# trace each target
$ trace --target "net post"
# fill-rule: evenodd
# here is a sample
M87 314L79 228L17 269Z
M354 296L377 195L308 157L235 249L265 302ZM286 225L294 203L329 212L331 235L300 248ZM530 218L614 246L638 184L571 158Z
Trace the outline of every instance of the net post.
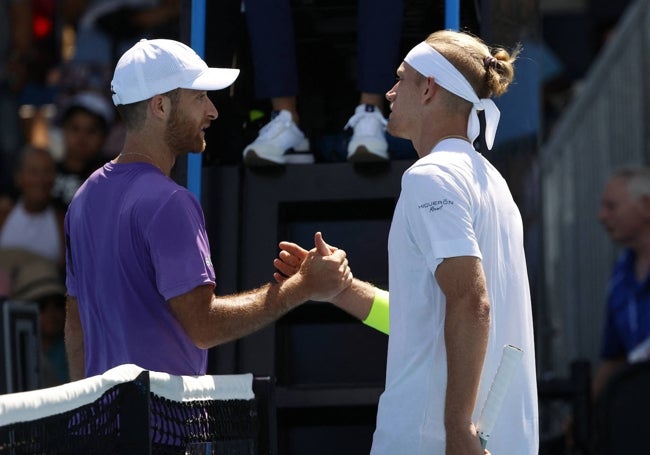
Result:
M150 427L150 384L149 371L145 370L140 373L134 380L125 385L124 392L121 397L120 427L122 446L126 453L151 454Z
M261 377L253 377L253 390L257 404L258 433L257 438L257 450L260 455L277 455L277 429L276 412L275 389L275 378L267 376Z

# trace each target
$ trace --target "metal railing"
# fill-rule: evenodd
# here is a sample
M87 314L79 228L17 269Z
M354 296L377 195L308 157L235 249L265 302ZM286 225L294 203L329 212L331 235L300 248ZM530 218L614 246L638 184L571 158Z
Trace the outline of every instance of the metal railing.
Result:
M565 374L572 360L583 357L597 363L606 299L606 286L618 249L610 240L597 220L601 192L611 172L624 165L648 164L650 160L650 0L638 0L629 6L589 72L582 86L563 115L541 153L542 214L543 218L543 270L544 278L543 301L538 312L538 351L540 371Z

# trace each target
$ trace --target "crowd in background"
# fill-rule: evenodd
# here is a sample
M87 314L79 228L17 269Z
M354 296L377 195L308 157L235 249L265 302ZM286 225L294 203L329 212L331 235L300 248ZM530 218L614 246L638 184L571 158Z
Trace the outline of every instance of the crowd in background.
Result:
M180 0L130 0L116 1L94 0L1 0L0 5L0 300L36 302L39 309L41 357L41 385L45 387L66 383L69 377L64 345L65 301L65 247L63 221L67 207L76 191L92 172L117 155L122 142L123 132L110 98L110 80L117 57L137 39L153 36L176 37L180 12Z

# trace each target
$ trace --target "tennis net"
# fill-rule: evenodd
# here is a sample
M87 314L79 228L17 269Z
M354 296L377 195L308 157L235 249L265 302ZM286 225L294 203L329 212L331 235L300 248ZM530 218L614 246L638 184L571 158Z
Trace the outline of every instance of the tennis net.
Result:
M253 378L251 374L236 375L176 376L144 370L134 365L121 365L101 375L52 388L0 396L0 454L73 454L86 453L95 455L108 454L185 454L189 444L210 443L212 453L219 455L252 455L257 453L257 437L259 430L257 405L252 386Z

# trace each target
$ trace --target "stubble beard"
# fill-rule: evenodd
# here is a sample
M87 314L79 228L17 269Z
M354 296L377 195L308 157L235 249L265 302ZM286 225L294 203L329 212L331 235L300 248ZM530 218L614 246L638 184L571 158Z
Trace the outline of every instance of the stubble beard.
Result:
M179 109L174 106L171 113L169 123L166 130L164 139L169 148L179 154L188 153L201 153L205 150L206 142L204 138L198 137L197 126L190 122L187 116L182 115Z

